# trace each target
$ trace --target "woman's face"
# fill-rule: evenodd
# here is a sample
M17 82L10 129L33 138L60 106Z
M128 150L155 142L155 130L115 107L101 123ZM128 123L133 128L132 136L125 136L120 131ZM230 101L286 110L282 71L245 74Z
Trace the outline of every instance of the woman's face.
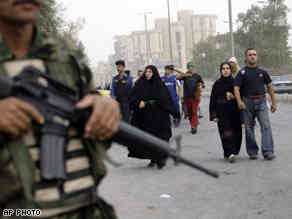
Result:
M145 76L147 80L150 80L152 78L153 74L152 70L149 68L147 70L146 68Z
M228 64L224 64L222 68L222 72L221 73L223 77L229 77L231 74L231 70L229 65Z

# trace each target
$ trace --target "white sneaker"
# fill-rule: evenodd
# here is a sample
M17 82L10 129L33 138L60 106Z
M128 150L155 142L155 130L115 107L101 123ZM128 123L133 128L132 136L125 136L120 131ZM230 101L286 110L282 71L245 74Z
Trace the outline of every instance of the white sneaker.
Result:
M231 154L228 158L227 160L231 163L234 163L236 160L236 156L233 154Z

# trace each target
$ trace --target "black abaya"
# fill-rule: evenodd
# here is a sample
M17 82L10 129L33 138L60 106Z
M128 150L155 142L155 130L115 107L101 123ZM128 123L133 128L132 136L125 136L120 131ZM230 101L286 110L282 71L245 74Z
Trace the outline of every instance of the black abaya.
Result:
M136 82L135 86L132 91L130 98L130 107L133 111L133 115L131 123L132 125L157 137L168 142L172 135L171 130L170 114L177 118L179 117L179 113L171 97L167 88L163 83L157 71L151 66L150 67L153 73L152 79L148 80L146 79L145 74ZM143 159L149 159L155 162L160 160L165 159L165 155L155 151L139 147L139 145L128 145L129 153L128 157L133 157ZM146 107L142 109L139 108L139 105L142 100L146 103Z
M213 86L210 99L210 107L209 105L210 113L210 119L211 121L216 118L218 119L218 129L222 143L223 148L224 152L224 157L228 158L231 154L235 155L239 154L241 146L242 138L242 130L240 116L240 112L237 106L236 99L227 100L227 91L234 95L233 84L234 80L231 76L227 78L223 77L217 80Z

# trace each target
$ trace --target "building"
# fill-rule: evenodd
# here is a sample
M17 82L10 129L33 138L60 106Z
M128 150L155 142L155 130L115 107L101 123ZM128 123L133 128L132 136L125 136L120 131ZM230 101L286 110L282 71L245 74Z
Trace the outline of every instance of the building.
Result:
M112 66L105 62L99 62L96 69L94 71L93 78L94 84L96 88L100 87L104 89L106 87L111 83L112 78L114 74L114 72Z
M148 64L156 64L160 69L167 64L173 64L182 68L185 68L187 62L193 58L193 49L195 45L211 36L216 36L216 23L217 17L214 15L200 15L196 14L191 10L178 11L178 21L171 23L171 41L173 56L173 63L171 63L170 50L169 35L168 18L163 18L155 19L154 23L155 23L154 29L150 30L146 33L145 31L135 31L128 35L124 35L116 36L114 46L116 59L125 59L128 68L134 72L142 68Z
M212 36L216 36L216 24L217 16L215 15L201 15L203 14L198 15L194 14L194 11L190 10L184 10L178 12L178 22L184 26L185 31L186 51L186 55L188 60L192 59L194 45L198 44L198 43L207 39Z

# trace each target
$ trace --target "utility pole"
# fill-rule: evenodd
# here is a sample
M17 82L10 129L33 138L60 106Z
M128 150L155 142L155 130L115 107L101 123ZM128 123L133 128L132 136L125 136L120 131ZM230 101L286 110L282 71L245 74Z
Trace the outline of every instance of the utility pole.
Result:
M169 39L170 55L170 60L171 64L175 64L173 62L173 57L172 42L171 30L171 26L170 11L170 7L169 0L167 0L168 14L168 23Z
M148 22L147 15L152 14L152 12L145 12L143 13L139 13L139 15L144 15L145 31L145 36L146 52L146 65L150 64L151 58L151 49L150 40L148 28Z
M230 33L231 49L231 54L233 58L235 55L234 41L233 28L232 10L232 0L228 0L229 2L229 25Z

